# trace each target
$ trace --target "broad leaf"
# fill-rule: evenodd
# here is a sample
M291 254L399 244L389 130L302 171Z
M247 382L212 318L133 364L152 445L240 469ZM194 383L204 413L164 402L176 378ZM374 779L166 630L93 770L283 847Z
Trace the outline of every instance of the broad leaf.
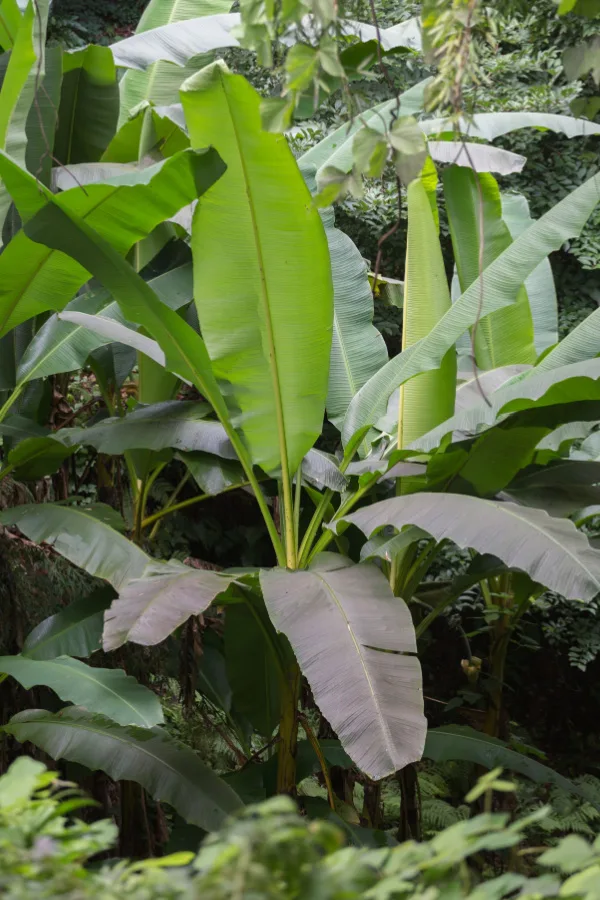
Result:
M91 331L82 324L75 324L55 315L49 318L39 330L21 358L16 374L18 385L23 384L35 378L44 378L54 374L76 370L84 366L91 352L111 339ZM173 309L177 309L192 301L192 278L191 265L186 264L149 281L149 285L162 301ZM66 312L80 312L90 315L100 314L105 318L124 321L119 307L106 290L96 290L77 298L67 305Z
M187 81L181 94L193 146L213 145L227 160L227 171L211 191L209 201L196 208L192 238L195 278L194 293L201 329L217 379L222 381L228 404L255 462L268 472L293 473L321 431L328 379L333 311L333 296L328 248L322 223L284 136L262 132L258 95L244 78L233 74L219 61Z
M421 178L417 178L407 188L408 224L403 315L402 350L410 347L429 335L451 306L449 289L435 217L428 192ZM456 375L456 353L452 346L437 370L424 373L400 388L398 420L398 447L403 448L449 416L454 411Z
M491 501L465 495L421 492L416 494L378 502L357 512L348 515L328 526L339 533L341 523L356 525L369 539L385 525L400 529L407 525L415 525L425 530L438 541L449 539L460 547L474 549L482 553L492 552L510 568L523 570L535 581L570 599L591 600L600 590L600 552L592 549L587 539L570 521L553 518L541 510L521 507L514 504Z
M600 360L587 360L547 371L535 367L496 389L485 394L486 400L482 399L459 410L456 415L414 442L415 449L430 450L438 446L446 435L452 433L458 438L475 434L492 425L503 414L526 409L585 400L594 400L600 396Z
M334 293L333 335L326 406L329 420L340 429L349 403L360 387L388 361L388 354L382 335L373 324L374 305L367 266L358 249L347 235L335 227L334 210L330 207L320 211L329 247ZM305 171L305 178L312 192L316 189L313 174Z
M49 0L29 0L22 16L18 21L18 27L0 92L0 149L10 155L20 165L24 166L26 161L27 141L27 122L39 83L44 74L44 58L46 27L49 5ZM0 232L11 204L11 190L8 184L0 183Z
M534 128L543 131L547 130L562 134L570 138L587 136L600 133L600 127L586 119L577 119L570 116L531 112L494 112L477 114L470 121L463 120L457 124L460 130L470 138L479 138L490 141L500 136L525 128ZM420 121L420 126L427 135L455 134L456 124L440 118Z
M104 612L110 605L115 593L110 587L104 586L97 589L89 596L76 601L53 615L43 620L25 639L22 650L22 655L32 659L41 660L54 659L59 656L68 656L85 658L101 648L101 642Z
M273 641L278 641L262 605L251 595L245 604L228 605L225 620L224 643L227 672L236 711L247 717L257 731L266 738L270 738L280 719L280 677L273 651L265 636L271 632Z
M308 483L319 488L327 488L342 493L348 485L348 479L340 472L338 459L314 448L307 453L302 463L302 476Z
M19 506L0 511L0 525L15 526L31 540L37 543L47 542L59 553L90 574L109 581L117 591L127 580L140 576L150 558L132 542L120 534L115 528L123 524L116 512L108 506L80 507L47 503Z
M224 459L207 452L195 451L197 452L180 452L176 454L176 458L183 462L188 469L194 480L204 494L211 495L216 495L228 490L248 484L247 478L239 462L229 459Z
M230 33L240 22L240 13L226 13L193 18L185 18L185 21L173 21L148 31L143 31L111 45L116 66L145 71L156 62L163 61L183 67L193 58L216 49L239 46L239 41Z
M54 474L60 467L66 458L73 454L74 450L65 447L51 437L40 437L29 437L21 441L8 452L6 459L6 467L12 471L17 480L28 481L35 481L48 475Z
M195 385L203 396L209 400L222 421L227 421L227 411L212 372L204 343L198 333L173 311L163 304L152 290L117 252L80 218L68 215L54 203L50 203L25 226L30 238L72 254L94 274L112 293L127 317L143 326L160 344L165 354L167 368Z
M220 422L206 420L211 408L206 403L190 401L167 401L149 406L140 406L126 416L105 419L93 426L61 430L55 437L70 447L80 443L92 446L101 453L119 455L130 449L145 449L158 451L169 447L186 452L201 451L233 460L237 458Z
M119 94L115 66L109 47L90 45L63 53L63 78L54 151L55 158L64 165L83 162L93 162L99 160L113 137L116 128L119 109Z
M443 762L453 760L468 761L489 769L500 767L519 773L540 784L554 784L569 793L594 801L584 785L578 785L538 761L509 748L504 742L486 735L467 726L450 725L428 730L423 756L436 762Z
M106 612L103 644L106 651L112 650L129 641L147 646L160 643L191 616L203 613L219 594L226 590L234 577L208 570L190 568L174 561L167 563L151 562L141 575L120 586L119 596Z
M54 714L41 710L28 710L13 717L3 730L22 742L31 741L55 759L64 758L81 764L93 770L102 769L114 780L132 780L142 785L154 799L167 802L187 821L209 831L221 828L226 818L242 805L238 797L218 776L202 763L191 749L170 738L168 734L157 726L150 730L129 726L120 726L108 719L74 707Z
M598 355L598 342L600 338L600 308L592 313L551 350L546 354L535 368L541 371L548 371L552 369L592 358Z
M558 314L556 290L550 262L548 257L538 265L525 281L525 285L534 327L534 341L537 354L542 353L558 341ZM523 195L515 193L503 193L501 197L502 207L502 216L514 240L528 228L535 221L531 218L527 200Z
M53 198L49 192L43 194L32 177L4 155L0 156L0 174L4 179L25 222L51 202L67 215L79 217L98 234L108 238L117 252L123 255L136 243L148 235L153 228L207 189L223 173L224 167L216 152L210 150L202 152L185 151L157 165L119 178L110 183L89 185L85 193L78 187ZM62 309L89 278L88 271L64 253L36 243L22 229L8 245L0 258L0 333L5 333L21 322L45 311Z
M396 388L415 375L428 370L438 368L445 354L460 336L478 319L514 302L520 287L531 273L550 252L560 248L566 239L579 233L598 202L600 194L600 176L594 176L570 194L523 233L485 270L485 290L482 304L479 283L472 284L454 304L428 336L391 361L360 390L349 407L342 433L345 444L363 425L374 423L386 410L388 398Z
M397 116L398 105L399 103L402 116L420 113L423 107L425 90L430 80L428 79L419 83L400 95L398 100L394 99L384 101L356 116L352 123L344 123L299 158L299 165L303 168L315 167L318 177L321 170L328 166L332 166L344 172L350 171L353 164L353 144L355 134L365 128L369 128L383 134Z
M526 158L522 156L500 148L465 142L443 141L428 141L428 150L431 157L436 162L447 163L468 168L477 172L491 172L502 175L506 175L521 172L526 162Z
M483 297L487 289L486 269L512 242L511 232L503 219L503 211L500 192L496 180L490 174L477 174L466 168L451 166L443 172L444 194L460 287L463 292L473 284L477 284ZM477 324L475 336L475 353L477 365L482 369L491 369L513 364L533 364L538 356L534 344L534 324L526 290L522 285L518 290L515 302L481 319ZM480 277L480 265L483 270Z
M123 383L116 375L116 369L115 362L112 356L114 347L119 345L142 354L159 368L164 370L166 363L166 357L159 344L139 331L126 325L119 321L122 317L118 314L110 318L100 315L92 315L75 311L64 311L58 314L58 320L85 329L104 340L99 341L99 345L91 354L92 363L98 367L106 369L108 364L109 375L105 375L104 379L99 378L97 369L94 373L99 382L104 381L112 381L117 387ZM131 363L125 370L124 375L128 374L135 362L135 355L131 354ZM107 343L114 346L106 347Z
M458 374L465 376L466 380L457 388L456 395L455 412L457 413L470 407L480 404L482 399L489 396L516 376L530 370L531 366L524 364L516 364L489 370L485 372L473 371L473 367Z
M286 571L278 569L261 572L261 584L267 609L276 628L287 636L312 690L315 701L339 737L345 749L359 768L374 779L382 778L421 758L425 734L420 665L415 655L416 641L411 616L403 600L394 597L385 576L375 566L359 565L328 571Z
M161 705L156 695L122 670L91 667L78 660L64 656L49 660L41 660L20 656L0 656L0 672L10 675L26 689L43 684L53 690L61 699L103 715L122 725L137 725L147 728L163 722Z
M212 60L206 56L199 59L191 59L187 65L181 66L168 62L160 61L153 64L143 71L131 69L125 73L120 82L121 106L120 123L124 122L135 107L144 102L149 102L155 105L168 105L178 101L180 87L185 80ZM210 15L228 13L231 7L231 0L151 0L138 23L135 34L140 35L173 23L186 22L182 29L187 30L187 20Z

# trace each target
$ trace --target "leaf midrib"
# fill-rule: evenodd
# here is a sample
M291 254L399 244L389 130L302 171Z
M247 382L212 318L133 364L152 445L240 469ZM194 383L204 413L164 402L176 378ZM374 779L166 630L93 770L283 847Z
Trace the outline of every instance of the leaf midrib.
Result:
M349 620L331 585L319 573L314 572L315 577L319 579L329 593L345 622L353 643L363 671L372 699L377 710L380 725L384 735L386 748L388 754L391 762L395 765L394 750L393 740L388 728L386 720L381 710L380 704L376 693L365 661L361 651L361 646L356 637L352 628Z

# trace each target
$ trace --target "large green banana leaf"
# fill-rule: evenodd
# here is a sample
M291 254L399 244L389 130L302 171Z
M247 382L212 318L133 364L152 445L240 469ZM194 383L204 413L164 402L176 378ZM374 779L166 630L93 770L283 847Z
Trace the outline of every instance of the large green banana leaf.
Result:
M427 336L450 308L451 300L437 228L430 197L422 179L418 177L407 187L407 205L408 221L402 342L403 350ZM449 417L454 409L456 382L456 353L452 346L437 369L420 375L400 388L398 420L398 447L402 448Z
M5 52L13 48L21 21L22 13L17 0L2 0L0 7L0 45Z
M43 685L53 690L61 699L105 715L120 725L138 725L146 728L161 724L164 720L160 703L156 695L122 670L91 667L78 660L65 656L49 660L40 660L17 655L0 657L0 672L11 676L27 690L34 686Z
M333 337L332 342L328 390L326 406L329 420L340 429L349 403L357 392L388 360L387 348L381 334L373 324L374 307L372 291L368 276L367 266L359 250L345 233L336 228L333 207L320 210L329 247L334 293ZM314 173L303 169L305 180L312 194L316 192Z
M65 506L49 503L24 505L0 511L0 524L7 526L16 526L31 540L37 543L50 543L56 551L94 576L105 579L117 590L128 580L140 576L151 558L117 530L123 523L118 514L108 506L96 505L92 507Z
M546 258L526 279L525 284L534 327L534 338L535 348L538 356L558 341L558 309L556 292L550 259ZM502 216L509 230L513 240L525 231L534 221L530 215L527 199L521 194L511 192L501 194Z
M81 764L93 770L101 769L116 781L125 779L139 783L157 800L167 802L187 821L209 831L222 827L226 818L241 806L241 800L231 788L200 760L195 752L172 738L158 726L150 729L118 725L107 718L76 707L71 707L54 714L41 710L28 710L13 717L3 730L21 742L30 741L56 759L64 758Z
M211 61L210 57L202 56L183 66L178 66L171 62L159 61L142 70L128 69L120 81L121 106L120 124L124 123L133 109L143 102L150 102L155 105L168 105L178 101L180 87L186 79ZM135 34L139 35L165 25L215 14L228 13L231 7L231 0L151 0L138 23Z
M536 370L544 371L592 358L600 354L600 310L595 310L548 353L543 358L536 366Z
M25 165L27 145L27 123L34 99L38 82L44 76L44 59L45 35L49 4L48 0L29 0L23 15L18 18L18 27L0 92L0 149L8 153L21 165ZM11 204L10 188L5 184L0 182L0 232Z
M462 548L470 548L482 553L492 552L509 567L526 572L532 580L553 590L569 599L592 600L600 591L600 552L591 548L587 538L568 520L554 518L542 510L460 494L419 492L415 494L381 501L335 521L330 527L339 532L340 524L354 524L369 538L384 527L390 525L400 530L407 525L415 525L431 534L438 541L449 539Z
M260 580L266 606L275 628L287 636L311 688L315 701L339 737L344 748L360 769L375 779L382 778L421 758L426 728L423 707L420 666L416 656L416 638L410 613L403 600L394 596L385 576L373 565L346 566L340 556L339 568L293 572L277 569L261 572Z
M171 112L174 107L163 107L159 109L144 104L120 127L103 154L102 161L108 163L124 163L139 162L156 151L166 158L190 146L189 139L184 130L183 111L178 103L178 108L181 112L181 122L174 121Z
M55 158L64 165L99 160L112 139L116 129L119 107L119 96L115 65L109 47L90 45L63 53L63 76L54 153Z
M600 199L600 176L596 175L575 190L527 229L484 271L485 289L482 304L478 282L470 286L443 317L429 335L392 360L365 384L351 403L345 419L342 435L346 444L363 425L375 423L386 411L388 399L395 389L413 376L430 369L438 368L446 353L461 335L479 319L514 302L520 287L535 268L554 250L559 249L567 238L578 235Z
M222 62L216 62L185 83L181 96L193 146L213 145L227 162L227 171L195 211L192 239L196 302L201 329L217 379L222 383L227 402L250 451L253 462L269 472L293 473L320 433L327 393L333 316L333 290L328 248L323 225L284 136L262 131L259 95L243 77L232 74Z
M21 654L31 659L40 660L54 659L59 656L70 656L84 659L101 648L101 642L104 613L115 596L114 590L107 584L95 589L92 594L81 598L39 623L25 639Z
M198 152L188 150L144 170L129 173L106 184L90 184L84 192L79 187L66 191L52 201L60 208L79 217L108 239L120 254L125 254L133 244L147 236L153 228L194 199L214 182L224 170L223 163L214 150ZM66 255L34 242L21 230L0 257L0 333L5 333L21 322L49 309L56 310L62 309L89 277L86 269ZM33 177L3 154L0 158L0 171L23 219L27 221L48 202L53 195L41 192Z
M24 228L32 240L73 255L110 290L128 319L139 324L157 340L153 341L136 332L126 328L136 340L144 339L154 346L159 343L165 358L165 367L196 386L200 392L210 403L224 425L228 426L229 421L226 407L213 375L204 343L200 335L173 310L163 304L150 287L118 253L115 249L82 219L61 209L56 202L51 201L30 220ZM232 443L235 438L229 425L228 435ZM242 448L236 445L236 452L240 455ZM108 321L112 328L119 323Z
M55 315L50 317L37 333L21 357L16 374L18 387L36 378L44 378L54 374L71 371L83 366L92 350L106 343L109 339L96 334L85 327L60 319ZM172 309L178 309L192 301L192 270L190 264L185 264L149 281L149 285L161 300ZM78 297L66 306L66 311L77 311L92 315L100 313L105 318L123 321L119 306L106 290L96 290Z
M497 182L491 174L474 172L466 167L450 166L443 173L444 194L454 254L461 291L465 291L474 283L479 285L481 295L485 297L486 285L485 270L512 242L510 231L503 218L501 197ZM518 289L516 302L483 318L476 323L475 340L475 357L478 367L485 370L513 364L534 364L537 355L534 343L534 325L527 292L523 286Z

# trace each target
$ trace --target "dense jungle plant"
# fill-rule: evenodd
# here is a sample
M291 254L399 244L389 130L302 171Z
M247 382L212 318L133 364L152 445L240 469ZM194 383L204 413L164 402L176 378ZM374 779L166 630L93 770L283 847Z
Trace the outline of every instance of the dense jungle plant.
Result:
M375 848L345 846L345 833L331 822L302 819L290 798L279 797L247 809L205 840L198 853L181 851L158 859L130 862L97 861L97 853L110 851L117 835L113 822L102 820L87 825L72 816L78 808L92 803L38 762L23 756L0 778L0 884L3 896L12 899L36 897L78 900L89 897L141 900L248 897L265 898L298 898L307 896L362 898L430 895L433 890L468 897L509 897L517 890L522 897L556 896L595 897L598 873L598 846L574 834L542 853L535 868L528 860L526 839L533 824L543 823L548 810L509 823L507 814L487 812L447 828L427 843ZM469 800L512 786L492 772L475 787Z
M600 555L569 517L597 501L598 461L570 455L572 441L600 423L597 312L556 344L556 307L547 255L580 232L599 200L596 174L533 223L519 195L501 196L494 174L518 170L524 159L483 142L522 127L547 127L572 137L600 131L586 120L532 113L468 114L453 88L464 75L435 48L466 40L464 22L444 8L424 16L426 46L438 65L439 76L354 117L295 160L282 129L317 103L321 93L349 87L382 53L416 45L414 22L381 32L376 25L342 20L332 5L293 5L275 22L269 11L190 2L150 3L134 36L112 46L43 55L43 5L5 2L15 23L2 40L10 55L0 97L4 136L0 155L6 243L0 258L0 334L8 363L0 425L5 451L0 477L35 482L90 446L103 460L124 457L131 496L129 521L109 505L81 503L65 489L52 503L19 505L0 512L0 522L54 549L111 587L45 621L26 640L21 654L0 659L0 671L26 687L44 684L70 705L57 712L25 709L3 727L6 733L62 757L140 784L191 822L213 831L245 798L249 772L264 793L294 793L301 770L320 767L332 808L338 806L328 767L352 763L376 781L427 755L509 767L533 778L579 788L501 741L502 687L507 647L516 624L544 589L585 602L600 592ZM155 694L120 671L81 663L97 648L104 610L103 648L159 644L189 619L212 610L223 627L205 670L207 690L245 764L227 782L161 729L162 712ZM453 727L426 732L416 639L472 585L480 585L492 624L490 689L485 734ZM407 193L408 239L403 308L403 351L391 361L372 322L373 302L367 267L352 242L334 226L330 202L391 166ZM215 572L153 558L152 541L162 520L177 509L238 488L252 493L272 544L272 565ZM48 428L44 401L55 377L89 362L109 416L78 427ZM197 57L240 42L265 63L284 52L282 96L265 99L223 63ZM150 511L153 484L171 463L181 464L202 493L178 503L178 489L159 511ZM440 168L456 268L457 298L451 300L438 237L437 164ZM471 565L447 583L427 579L430 567L449 542L470 550ZM303 678L337 740L323 737L301 698ZM325 414L342 436L337 456L317 449ZM119 386L136 369L134 408L124 407ZM455 344L470 331L471 337L458 388ZM148 265L177 244L183 250L150 278ZM59 100L43 108L36 87L43 64L45 92ZM441 116L416 119L435 101ZM116 67L128 69L117 87Z

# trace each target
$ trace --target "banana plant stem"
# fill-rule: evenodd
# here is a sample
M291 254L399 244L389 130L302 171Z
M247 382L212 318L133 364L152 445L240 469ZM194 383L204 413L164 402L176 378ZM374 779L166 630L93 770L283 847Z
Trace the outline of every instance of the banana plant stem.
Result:
M4 420L7 414L21 394L26 384L22 384L15 387L6 401L0 409L0 423Z
M371 478L340 506L331 521L336 522L351 510L379 479L380 473L375 473ZM334 538L334 531L328 530L323 533L310 552L307 552L306 559L307 566L316 555L327 547Z

